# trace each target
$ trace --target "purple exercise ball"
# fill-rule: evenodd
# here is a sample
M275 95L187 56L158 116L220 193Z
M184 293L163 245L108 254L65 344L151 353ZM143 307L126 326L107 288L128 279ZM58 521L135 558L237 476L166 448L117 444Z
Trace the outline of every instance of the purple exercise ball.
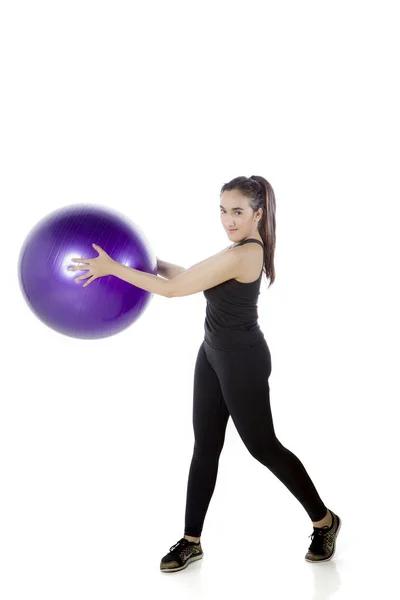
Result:
M43 323L60 333L74 338L95 339L110 337L124 330L137 320L144 311L153 294L111 275L98 278L84 288L85 280L75 281L76 277L84 275L87 271L71 271L67 268L75 263L70 262L72 258L96 258L98 254L91 244L97 244L113 259L129 267L155 275L157 274L157 260L141 230L131 221L119 213L103 206L91 204L79 204L64 207L51 213L38 222L26 238L20 252L18 264L18 273L21 290L30 308Z

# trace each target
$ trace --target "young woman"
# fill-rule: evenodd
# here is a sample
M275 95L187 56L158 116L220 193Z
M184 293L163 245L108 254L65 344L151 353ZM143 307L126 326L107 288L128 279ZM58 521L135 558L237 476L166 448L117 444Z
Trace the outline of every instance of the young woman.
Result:
M276 232L275 211L276 207L274 191L269 182L260 176L237 177L223 186L220 195L221 222L232 243L229 247L188 269L158 260L158 272L161 277L135 270L115 262L99 246L93 245L100 255L94 259L72 259L88 265L69 267L73 270L88 270L87 274L80 276L77 280L88 279L85 286L98 277L112 274L143 289L169 298L203 292L207 300L204 340L200 346L195 366L193 402L193 423L195 442L188 480L184 535L161 560L160 568L162 572L172 572L184 569L192 562L203 557L200 539L207 510L214 491L218 469L219 457L223 447L228 418L231 416L240 436L250 453L273 473L302 504L313 524L312 541L305 556L306 561L319 562L330 560L334 555L337 536L341 525L341 518L325 506L300 460L278 440L275 434L269 399L269 378L271 371L271 355L258 321L257 303L263 271L273 284L275 279L274 258Z

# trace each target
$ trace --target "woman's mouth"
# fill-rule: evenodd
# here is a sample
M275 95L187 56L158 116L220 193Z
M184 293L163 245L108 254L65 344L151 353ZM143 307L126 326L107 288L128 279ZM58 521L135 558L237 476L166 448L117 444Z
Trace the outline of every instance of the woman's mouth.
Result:
M231 233L237 230L238 229L229 229L227 230Z

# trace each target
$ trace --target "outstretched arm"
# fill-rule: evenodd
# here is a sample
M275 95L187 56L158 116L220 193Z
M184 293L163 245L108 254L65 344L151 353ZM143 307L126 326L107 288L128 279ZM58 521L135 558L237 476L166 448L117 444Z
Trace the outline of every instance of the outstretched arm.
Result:
M177 297L190 295L206 290L232 278L239 277L243 274L243 267L245 255L240 248L236 251L228 252L222 252L204 261L171 280L162 279L154 275L139 271L118 263L113 263L111 274L147 291L169 297Z
M100 276L113 275L127 282L151 293L155 293L167 297L184 296L193 294L208 289L235 277L240 277L244 269L246 255L241 247L231 252L222 251L170 280L163 279L155 275L128 267L113 260L100 246L92 244L100 256L96 258L72 258L72 262L82 263L84 266L70 266L68 270L85 270L86 274L76 278L76 281L86 279L85 287Z
M226 281L236 277L240 277L243 273L243 266L246 254L240 251L228 252L222 251L216 255L197 264L178 276L169 281L170 286L169 291L169 297L178 297L190 295L206 290Z

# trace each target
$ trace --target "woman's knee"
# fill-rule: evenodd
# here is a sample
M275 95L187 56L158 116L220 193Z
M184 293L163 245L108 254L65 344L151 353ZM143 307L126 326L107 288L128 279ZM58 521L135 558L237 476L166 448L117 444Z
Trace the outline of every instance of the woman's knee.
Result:
M247 443L247 448L251 455L257 460L266 466L270 463L272 464L276 459L276 457L280 450L280 446L279 442L276 437L269 437L259 441Z
M222 450L224 444L224 440L207 440L200 443L196 441L194 446L193 457L194 459L202 461L209 461L218 460Z

